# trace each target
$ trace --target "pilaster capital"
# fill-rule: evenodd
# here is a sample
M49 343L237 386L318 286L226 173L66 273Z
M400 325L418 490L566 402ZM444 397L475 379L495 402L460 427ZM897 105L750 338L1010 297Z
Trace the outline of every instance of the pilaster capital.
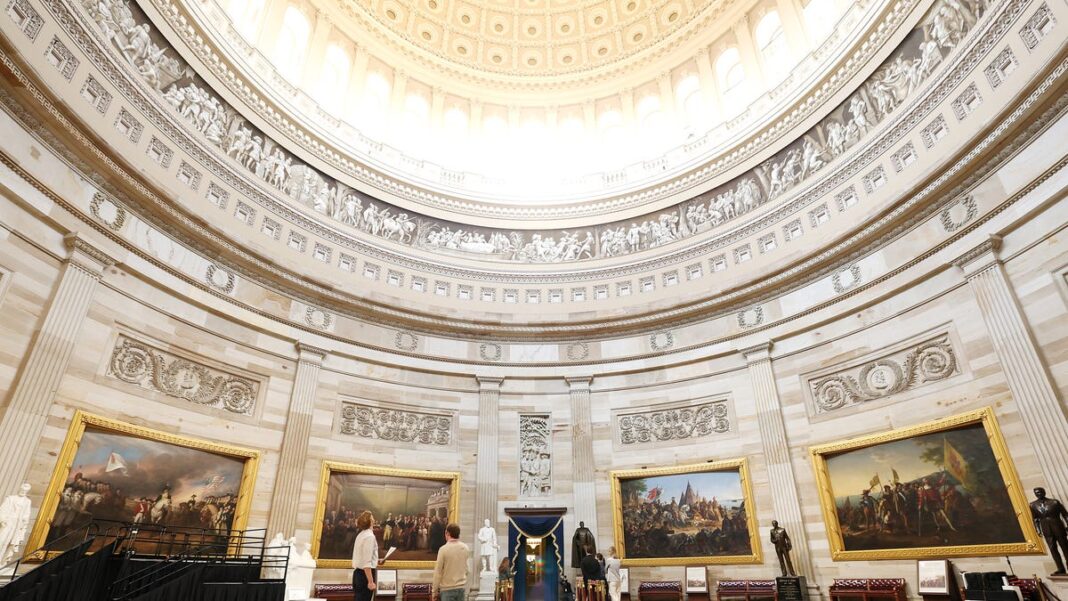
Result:
M588 376L565 376L565 379L571 391L584 390L590 390L594 376L590 375Z
M963 271L966 278L970 279L979 273L1001 262L1000 251L1002 244L1002 237L992 233L987 238L952 261L952 263Z
M298 362L312 364L320 366L325 359L329 354L328 350L299 341L295 343L298 353Z
M773 345L773 341L769 340L737 348L738 352L742 354L748 365L762 361L769 361L771 358L770 352Z
M499 391L505 378L504 377L490 376L475 376L478 383L480 391Z
M99 279L102 275L104 270L117 262L108 253L101 249L79 232L72 232L64 236L64 242L68 252L66 262L85 271L90 275Z

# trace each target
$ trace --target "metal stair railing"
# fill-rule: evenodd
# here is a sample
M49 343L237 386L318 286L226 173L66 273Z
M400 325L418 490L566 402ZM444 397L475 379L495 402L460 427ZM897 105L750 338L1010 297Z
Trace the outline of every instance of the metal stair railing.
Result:
M175 555L167 557L160 562L145 567L116 580L112 585L110 598L116 601L129 601L185 576L194 568L206 568L210 566L230 566L236 568L244 566L243 581L248 582L253 574L260 575L266 567L280 571L283 580L288 567L288 552L285 556L268 554L269 548L265 546L264 530L233 531L221 540ZM127 550L129 556L136 556L136 549Z

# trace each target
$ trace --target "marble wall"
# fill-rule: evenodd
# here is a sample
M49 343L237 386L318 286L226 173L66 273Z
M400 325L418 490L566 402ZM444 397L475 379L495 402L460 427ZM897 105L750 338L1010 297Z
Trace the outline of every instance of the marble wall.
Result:
M1035 455L1046 451L1033 444L973 291L958 268L950 264L938 274L904 289L888 291L864 309L776 338L769 353L786 439L763 441L753 376L742 351L747 339L686 361L627 371L590 365L590 436L597 540L606 548L613 539L609 471L739 457L749 458L762 542L777 511L764 448L767 443L785 448L796 490L814 580L824 591L832 578L843 576L904 576L914 592L914 561L832 562L808 454L808 446L921 422L986 406L993 406L1025 489L1050 482ZM188 436L256 448L263 452L249 526L265 527L281 500L272 498L294 387L300 332L284 336L259 326L252 317L230 313L209 298L194 299L121 265L106 268L73 341L75 349L49 407L46 426L30 457L27 474L37 507L73 412L79 409ZM479 383L477 370L441 364L398 364L385 357L362 356L352 348L327 352L317 379L295 513L295 535L308 539L322 460L460 471L462 479L462 527L471 534L481 516L473 516L477 487ZM519 370L501 374L496 523L502 538L506 531L505 507L529 505L568 506L567 530L574 528L577 490L572 385L562 376ZM1068 251L1061 237L1066 207L1054 202L1005 237L1002 249L1007 280L1016 295L1057 395L1062 399L1068 385L1068 329L1063 325L1068 293ZM0 323L5 340L1 375L6 405L58 281L66 249L47 223L30 219L30 207L8 193L4 199L5 236L0 242L0 266L5 271ZM107 364L118 336L130 337L248 375L263 384L249 416L195 404L110 377ZM952 376L853 407L820 414L812 398L811 375L848 367L933 336L948 341L957 365ZM342 409L347 402L455 414L454 439L443 445L362 438L342 431ZM718 431L665 441L623 443L618 418L636 412L710 404L722 404L726 423ZM549 496L529 499L519 491L519 417L530 413L549 416L553 470ZM764 542L764 564L711 567L712 578L773 576L774 553ZM681 578L681 567L632 568L632 587L644 579ZM1018 573L1047 572L1051 564L1043 555L1013 558ZM956 560L961 569L1002 569L1003 557ZM345 580L344 570L320 570L316 577L321 582ZM400 580L428 579L427 571L404 570Z

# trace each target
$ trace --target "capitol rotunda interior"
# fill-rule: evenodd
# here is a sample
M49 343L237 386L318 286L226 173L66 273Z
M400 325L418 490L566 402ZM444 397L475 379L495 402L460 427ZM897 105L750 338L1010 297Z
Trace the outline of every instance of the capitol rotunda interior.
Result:
M1 0L0 71L0 600L250 601L360 598L352 568L358 515L371 510L382 556L377 597L429 601L447 523L457 523L472 558L463 591L475 601L782 601L1068 601L1067 549L1068 431L1068 4L1063 0ZM599 588L580 566L586 547L620 565Z

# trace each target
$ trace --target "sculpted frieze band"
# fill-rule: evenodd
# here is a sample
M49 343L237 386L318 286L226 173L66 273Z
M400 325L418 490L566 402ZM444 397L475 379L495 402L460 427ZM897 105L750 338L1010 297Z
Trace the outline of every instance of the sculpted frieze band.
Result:
M110 42L111 48L173 111L225 157L286 199L379 239L441 253L506 262L531 263L565 263L626 255L664 246L703 233L738 218L794 189L861 141L904 102L964 38L988 7L985 0L937 0L915 29L859 89L810 130L755 169L675 207L632 220L568 230L519 231L469 226L405 211L356 190L311 168L246 120L209 88L164 40L137 5L123 0L83 1L83 6Z
M372 439L437 446L448 446L452 444L454 415L449 413L430 413L390 407L378 407L351 401L342 401L340 430L342 434L368 439Z
M123 335L118 338L108 365L107 375L137 386L200 405L219 408L232 413L250 415L253 411L258 394L260 382L199 363L149 345Z
M622 414L616 417L616 427L619 443L626 445L707 437L712 435L725 433L731 430L730 410L726 399L689 406Z
M809 379L807 383L813 399L815 412L819 414L826 413L884 398L909 390L947 379L960 373L957 357L948 334L942 334L894 352L884 354L861 364Z

